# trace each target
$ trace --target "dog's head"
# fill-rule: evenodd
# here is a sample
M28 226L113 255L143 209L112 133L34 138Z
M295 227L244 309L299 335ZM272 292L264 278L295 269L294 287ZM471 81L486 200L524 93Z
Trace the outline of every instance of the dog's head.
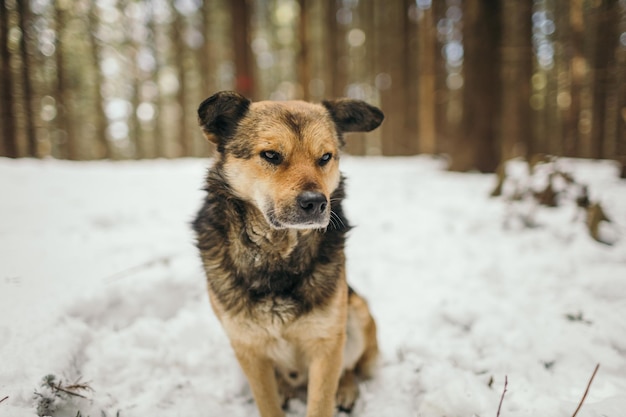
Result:
M339 160L339 149L343 146L343 132L369 131L379 126L383 119L383 113L377 108L359 100L344 99L324 101L319 105L300 101L274 102L270 101L252 102L237 93L229 92L220 92L205 100L198 109L199 123L208 139L216 144L224 175L236 196L254 205L263 215L271 227L278 229L289 228L309 229L326 227L330 219L330 197L340 183Z

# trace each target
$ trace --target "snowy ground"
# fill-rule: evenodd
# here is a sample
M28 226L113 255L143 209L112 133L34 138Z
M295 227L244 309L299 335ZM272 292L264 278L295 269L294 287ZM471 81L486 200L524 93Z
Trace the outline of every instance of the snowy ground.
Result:
M379 327L382 358L378 376L361 386L362 396L352 414L357 417L417 416L428 417L495 417L506 375L509 383L501 413L501 417L572 416L596 364L601 364L579 416L626 417L626 185L611 164L570 161L567 165L602 204L615 223L609 232L619 240L609 247L591 239L572 205L556 209L539 208L534 218L539 227L528 229L511 220L516 209L488 196L496 181L493 175L447 173L431 158L363 159L345 157L342 164L349 179L346 209L354 226L348 242L348 273L353 287L368 298ZM201 184L208 161L196 160L79 163L0 159L0 401L0 417L35 416L33 391L46 392L39 386L42 376L52 373L69 383L80 377L94 389L86 397L62 404L54 416L116 416L257 416L256 408L225 337L209 307L203 275L188 224L202 199ZM288 416L304 416L305 404L295 401Z

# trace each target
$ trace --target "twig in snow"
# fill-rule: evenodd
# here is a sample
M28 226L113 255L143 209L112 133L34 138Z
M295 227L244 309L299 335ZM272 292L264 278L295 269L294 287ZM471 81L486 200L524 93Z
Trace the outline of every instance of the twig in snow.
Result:
M0 399L0 403L1 403L8 399L10 397L8 396L3 397L5 398Z
M504 387L500 400L497 412L497 416L495 417L499 417L500 416L501 408L505 394L507 391L508 379L506 375L505 376L505 380Z
M176 255L165 255L134 266L118 272L102 279L107 282L113 282L134 274L145 269L151 268L157 265L168 265L172 258Z
M585 399L587 395L594 378L599 368L600 364L598 363L595 368L590 379L588 383L585 391L582 398L581 399L572 417L575 417L582 406Z

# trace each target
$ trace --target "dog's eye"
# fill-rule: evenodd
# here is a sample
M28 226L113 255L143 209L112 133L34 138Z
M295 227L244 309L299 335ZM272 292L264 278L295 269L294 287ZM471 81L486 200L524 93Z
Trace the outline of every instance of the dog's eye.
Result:
M332 153L326 153L319 159L318 164L321 166L323 166L327 164L332 158Z
M262 151L260 155L260 156L268 162L274 165L279 165L282 161L282 157L279 152L271 151Z

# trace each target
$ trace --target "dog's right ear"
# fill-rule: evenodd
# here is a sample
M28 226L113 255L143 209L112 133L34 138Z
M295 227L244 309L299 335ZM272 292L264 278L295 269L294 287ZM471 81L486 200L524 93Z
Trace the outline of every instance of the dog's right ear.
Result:
M218 146L218 151L223 153L223 148L225 141L232 137L240 120L244 117L248 110L251 101L236 92L228 91L223 91L215 94L203 101L198 108L198 122L207 138Z

